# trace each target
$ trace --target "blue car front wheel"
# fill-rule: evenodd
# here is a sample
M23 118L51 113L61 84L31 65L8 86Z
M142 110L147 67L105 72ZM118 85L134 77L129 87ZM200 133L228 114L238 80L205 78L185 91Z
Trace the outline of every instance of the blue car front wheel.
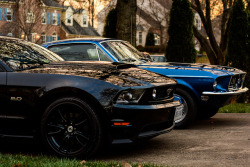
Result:
M195 120L197 112L197 108L196 103L194 99L190 93L189 93L185 90L177 87L175 95L175 100L178 100L181 104L180 106L176 108L176 112L175 127L176 128L180 129L185 128L191 123Z

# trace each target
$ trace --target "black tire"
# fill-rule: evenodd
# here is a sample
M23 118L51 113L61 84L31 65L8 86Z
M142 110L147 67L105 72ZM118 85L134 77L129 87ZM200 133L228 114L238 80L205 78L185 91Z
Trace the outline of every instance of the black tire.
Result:
M176 120L175 121L175 128L180 129L181 129L185 128L195 120L197 113L197 106L195 101L193 97L188 92L183 89L179 88L177 88L175 93L175 97L181 102L182 112L182 117L180 119Z
M208 108L201 108L199 113L198 114L198 118L203 119L208 119L212 117L217 114L217 113L219 109L219 107L212 107Z
M48 106L44 113L42 117L41 124L41 133L43 142L49 150L56 154L60 156L69 157L88 157L92 155L97 151L100 146L102 133L100 122L97 115L91 107L85 102L77 98L69 97L61 98L55 101Z

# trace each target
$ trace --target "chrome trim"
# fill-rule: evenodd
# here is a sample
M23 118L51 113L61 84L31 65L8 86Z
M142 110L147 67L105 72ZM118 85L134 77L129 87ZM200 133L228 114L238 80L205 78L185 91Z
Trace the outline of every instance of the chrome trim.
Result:
M228 90L234 91L231 87L230 89L230 84L233 78L234 77L238 75L240 78L241 76L242 81L240 89L242 89L244 81L245 81L246 73L239 73L237 74L233 74L235 75L231 76L228 86Z
M145 105L137 105L123 104L125 105L121 104L114 104L114 107L121 108L125 108L125 109L129 107L131 108L132 107L134 109L140 109L144 110L151 109L159 109L168 108L175 107L180 105L180 102L178 101L173 101L175 102L171 102L163 104L159 104Z
M224 92L202 92L203 95L236 95L247 92L248 90L248 89L246 86L245 88L237 90L238 91Z

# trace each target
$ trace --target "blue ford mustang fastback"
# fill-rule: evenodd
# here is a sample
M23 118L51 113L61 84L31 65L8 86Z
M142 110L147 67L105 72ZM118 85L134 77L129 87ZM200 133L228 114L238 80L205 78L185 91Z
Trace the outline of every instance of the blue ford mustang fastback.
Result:
M58 54L67 61L110 61L124 63L131 63L136 65L141 68L174 78L178 81L175 96L175 98L181 102L180 106L176 108L175 118L176 128L184 128L189 124L193 122L196 117L207 118L214 116L217 112L219 108L227 104L229 104L234 96L248 91L248 88L244 88L243 84L246 73L238 69L230 67L224 66L201 64L178 63L168 62L158 63L152 62L127 42L119 40L99 38L95 39L71 39L52 42L43 44L44 47Z

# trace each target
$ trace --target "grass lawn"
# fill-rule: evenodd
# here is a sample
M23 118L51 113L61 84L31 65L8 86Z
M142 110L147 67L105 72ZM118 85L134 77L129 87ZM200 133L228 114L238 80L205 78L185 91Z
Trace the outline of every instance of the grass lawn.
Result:
M250 113L250 103L245 104L243 103L234 103L229 105L228 105L221 108L220 107L219 113Z
M63 158L63 159L56 157L50 157L41 155L39 156L23 155L17 154L19 155L5 154L1 154L0 152L0 167L129 167L129 163L114 162L110 162L90 161L83 161L75 159L69 159ZM157 165L152 164L131 164L131 166L136 167L162 167Z

